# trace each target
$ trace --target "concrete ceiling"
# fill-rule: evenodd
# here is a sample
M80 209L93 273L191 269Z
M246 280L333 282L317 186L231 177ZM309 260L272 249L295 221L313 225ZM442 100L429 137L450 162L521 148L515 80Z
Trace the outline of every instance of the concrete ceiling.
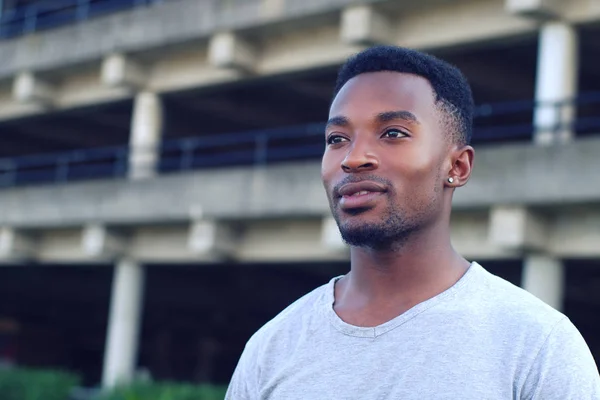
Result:
M289 126L309 123L322 122L326 119L336 74L336 67L295 74L245 80L208 89L165 94L165 138L175 138ZM0 123L3 145L0 149L0 158L30 154L59 152L73 149L122 145L127 145L132 109L132 100L91 107L45 114ZM465 73L471 84L477 104L533 99L537 53L537 37L527 36L501 43L489 43L485 46L447 49L435 54L456 65ZM600 75L596 67L599 61L600 26L581 27L581 69L580 83L581 91L600 90ZM504 123L531 123L531 112L519 116L503 117L499 119L476 120L476 125L489 126Z

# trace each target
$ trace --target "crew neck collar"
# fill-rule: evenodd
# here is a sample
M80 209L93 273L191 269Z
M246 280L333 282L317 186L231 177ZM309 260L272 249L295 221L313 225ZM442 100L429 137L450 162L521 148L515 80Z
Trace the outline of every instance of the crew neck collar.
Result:
M478 276L480 276L483 269L479 264L472 262L463 276L453 285L449 288L435 296L416 305L400 315L380 325L373 327L362 327L349 324L344 321L338 316L333 307L335 299L334 295L335 291L335 284L343 276L338 276L330 280L327 286L324 304L326 315L332 325L339 331L344 334L351 336L369 338L375 338L384 334L398 327L430 308L453 297Z

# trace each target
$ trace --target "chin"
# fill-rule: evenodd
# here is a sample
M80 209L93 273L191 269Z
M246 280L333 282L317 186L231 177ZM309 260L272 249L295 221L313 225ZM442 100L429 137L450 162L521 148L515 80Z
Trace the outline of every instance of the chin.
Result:
M354 215L350 215L345 211L335 216L343 240L349 245L359 247L365 247L375 249L388 249L394 247L396 243L403 243L415 228L410 222L396 214L387 215L367 211L359 212Z
M352 209L351 212L344 211L339 213L335 218L340 232L346 231L350 232L357 231L362 231L371 227L382 225L385 220L385 218L367 210Z
M378 221L372 218L352 217L344 218L338 225L342 239L348 244L352 246L367 247L374 247L387 241L386 239L389 234L383 225L381 220Z
M345 229L340 231L344 242L351 246L358 247L362 247L376 249L388 249L393 242L386 233L376 229L372 229L372 226L365 226L361 228L355 227L351 229Z

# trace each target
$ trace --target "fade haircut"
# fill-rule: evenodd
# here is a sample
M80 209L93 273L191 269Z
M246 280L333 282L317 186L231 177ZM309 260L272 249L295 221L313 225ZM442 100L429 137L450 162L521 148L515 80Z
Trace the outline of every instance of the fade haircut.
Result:
M414 50L395 46L376 46L367 49L349 58L344 64L339 71L334 92L334 98L348 80L364 73L387 71L412 74L420 76L428 80L433 90L434 98L442 117L442 122L449 130L451 140L458 144L469 144L472 136L472 124L474 104L471 89L464 75L454 66L431 55Z

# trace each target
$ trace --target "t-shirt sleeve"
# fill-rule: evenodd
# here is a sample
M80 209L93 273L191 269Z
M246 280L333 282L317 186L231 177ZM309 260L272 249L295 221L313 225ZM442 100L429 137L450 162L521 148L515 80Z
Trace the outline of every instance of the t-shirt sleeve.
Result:
M522 400L600 400L600 377L593 357L581 334L568 318L564 317L557 324L548 336L545 342L539 351L524 384Z
M232 377L226 393L225 400L257 400L259 396L258 393L258 374L257 355L255 350L256 344L252 338L246 345L239 360Z

